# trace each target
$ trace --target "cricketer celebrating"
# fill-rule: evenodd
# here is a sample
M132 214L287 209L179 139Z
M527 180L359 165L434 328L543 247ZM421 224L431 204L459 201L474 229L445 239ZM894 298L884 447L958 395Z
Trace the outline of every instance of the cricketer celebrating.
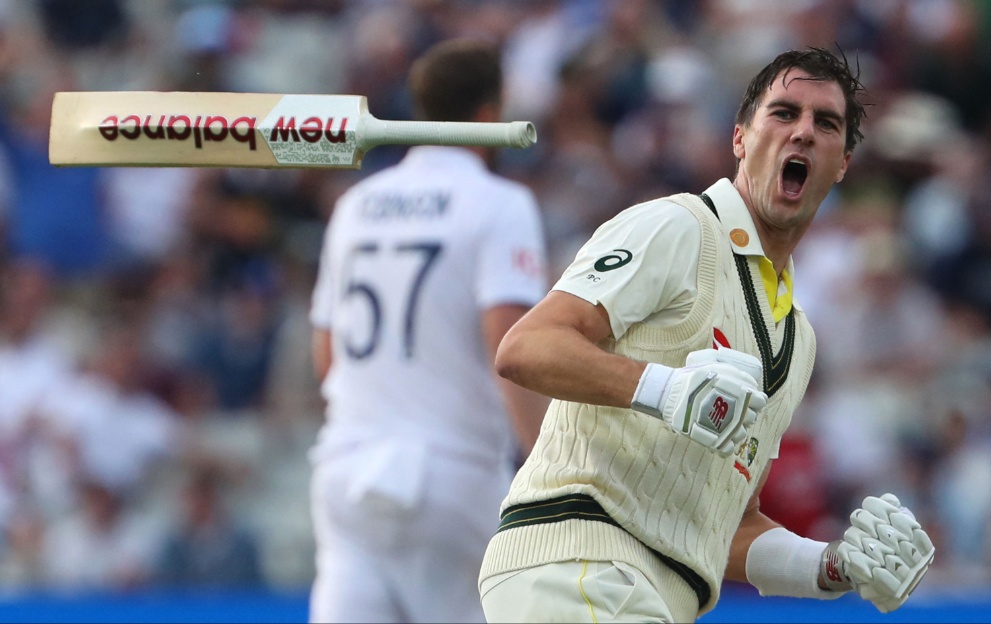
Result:
M902 605L933 561L933 544L913 516L892 494L866 498L841 540L828 544L797 536L761 514L757 501L782 437L810 379L815 352L814 332L793 296L791 255L830 189L842 180L861 133L863 87L846 62L822 48L782 53L752 79L738 112L731 145L738 162L735 178L719 180L700 195L679 194L633 206L598 228L548 295L507 334L497 354L497 371L518 384L553 398L534 449L516 477L502 508L501 525L488 546L478 584L489 622L690 622L715 607L724 577L753 584L762 594L832 599L852 589L886 613Z

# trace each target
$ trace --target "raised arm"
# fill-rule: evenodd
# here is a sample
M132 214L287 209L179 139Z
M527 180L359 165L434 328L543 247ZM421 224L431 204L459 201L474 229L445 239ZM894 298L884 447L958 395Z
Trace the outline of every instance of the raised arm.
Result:
M646 364L604 351L597 344L612 334L607 312L601 305L594 305L576 296L559 291L551 291L545 298L525 315L509 330L498 349L495 365L499 375L525 388L544 395L564 400L619 407L629 407Z
M553 291L514 326L504 339L497 354L496 367L500 375L530 390L562 400L608 406L629 408L663 420L678 431L724 455L732 453L745 437L746 432L766 403L766 395L758 390L755 378L760 375L760 363L756 358L730 349L697 351L690 354L685 367L675 368L656 363L645 363L607 352L597 344L612 332L606 310L579 297L558 291ZM719 403L732 407L729 415L717 425L695 426Z

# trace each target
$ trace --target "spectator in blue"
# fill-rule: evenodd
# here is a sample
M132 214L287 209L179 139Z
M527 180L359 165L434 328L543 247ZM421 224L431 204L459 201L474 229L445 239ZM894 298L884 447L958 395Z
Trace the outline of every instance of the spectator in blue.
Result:
M243 527L237 525L227 511L221 497L224 486L220 472L213 467L201 466L195 468L183 492L184 516L179 526L166 540L158 566L158 579L164 584L185 586L240 587L261 585L262 581L256 536Z
M259 257L244 263L221 291L216 319L205 330L194 355L193 367L203 373L211 381L217 407L226 411L258 409L264 407L267 382L280 319L279 306L278 272L272 264Z
M110 239L100 197L100 170L95 168L56 168L48 163L48 149L51 100L55 89L36 89L21 103L0 111L0 145L8 168L7 177L12 183L4 230L4 249L13 257L41 260L51 267L57 277L91 276L105 267L108 256Z

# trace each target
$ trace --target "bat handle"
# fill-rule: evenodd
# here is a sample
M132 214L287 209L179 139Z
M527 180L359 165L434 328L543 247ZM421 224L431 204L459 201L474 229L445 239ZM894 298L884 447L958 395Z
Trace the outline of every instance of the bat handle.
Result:
M364 152L376 146L385 144L404 145L434 145L525 148L537 142L536 129L532 123L520 121L497 123L462 122L398 121L381 120L369 115L362 117L357 133L357 148Z

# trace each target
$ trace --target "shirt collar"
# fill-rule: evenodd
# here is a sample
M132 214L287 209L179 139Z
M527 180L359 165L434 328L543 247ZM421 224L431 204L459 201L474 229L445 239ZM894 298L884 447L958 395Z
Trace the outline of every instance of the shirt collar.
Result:
M486 168L485 162L479 155L468 149L462 147L442 146L414 146L409 149L403 160L404 163L413 164L428 163L432 166L446 166L482 169Z
M717 209L723 234L728 237L735 253L746 255L754 255L766 257L751 215L743 199L736 188L728 178L721 178L704 192L713 202ZM793 259L789 257L787 265L785 269L790 275L794 275Z

